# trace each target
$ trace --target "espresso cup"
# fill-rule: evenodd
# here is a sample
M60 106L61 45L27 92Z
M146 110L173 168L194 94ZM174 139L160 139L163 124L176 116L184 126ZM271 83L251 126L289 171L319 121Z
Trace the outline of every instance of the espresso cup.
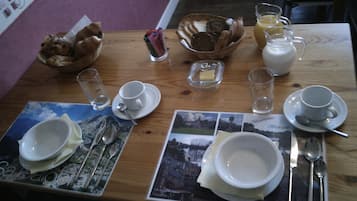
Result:
M328 118L332 118L336 116L336 112L332 107L333 96L333 92L328 88L324 86L318 85L313 85L307 87L303 89L301 94L300 95L301 104L302 108L302 115L306 116L308 119L318 121L324 120Z
M132 81L125 83L119 90L119 95L125 105L127 106L128 110L137 110L141 109L144 105L146 97L145 90L146 92L146 88L144 83L140 81Z

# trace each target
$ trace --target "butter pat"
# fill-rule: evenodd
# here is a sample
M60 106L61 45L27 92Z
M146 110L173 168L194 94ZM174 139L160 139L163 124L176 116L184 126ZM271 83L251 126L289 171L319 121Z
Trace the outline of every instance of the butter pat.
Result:
M202 71L200 72L199 77L201 81L213 81L215 78L215 70L213 69L214 70L210 70Z

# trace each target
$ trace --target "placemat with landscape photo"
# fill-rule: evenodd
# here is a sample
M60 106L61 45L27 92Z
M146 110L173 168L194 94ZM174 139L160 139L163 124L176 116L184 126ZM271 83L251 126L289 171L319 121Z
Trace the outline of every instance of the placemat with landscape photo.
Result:
M229 132L241 132L245 131L258 133L268 137L274 141L278 146L283 156L285 168L283 177L278 187L263 200L269 201L288 201L289 175L290 151L291 143L291 134L292 130L296 134L299 146L299 151L298 166L294 171L293 182L295 200L306 200L308 192L309 162L303 157L303 149L306 139L311 136L307 133L299 131L293 129L284 116L280 114L260 115L245 113L220 112L204 111L176 110L173 116L165 144L157 168L147 195L147 199L152 200L223 200L208 189L202 187L196 182L201 170L201 166L202 158L206 150L214 140L218 130ZM318 181L314 181L314 200L319 200L319 186ZM319 139L322 143L323 157L325 157L325 147L324 138L320 136ZM327 179L325 179L325 187L327 187ZM325 191L325 198L327 198L327 191Z
M108 107L101 111L94 111L91 105L87 104L51 102L28 102L25 106L23 110L3 136L0 142L0 182L16 184L68 193L72 193L87 196L93 196L97 197L102 195L114 168L119 160L120 154L125 145L132 128L131 122L117 118L112 112L111 107ZM79 146L71 157L64 163L52 169L45 171L32 174L21 166L19 158L19 146L18 142L26 132L35 124L46 119L57 117L61 117L63 115L68 115L71 120L79 125L82 132L83 143ZM104 165L109 157L109 147L105 152L96 172L87 189L83 187L93 168L104 145L102 142L95 146L86 163L83 170L77 180L70 186L68 185L79 169L88 151L94 137L102 129L108 129L110 125L117 133L117 137L110 146L117 146L118 151L114 157L109 162L108 167L104 170ZM99 178L102 171L104 171L103 177ZM96 185L98 178L101 181Z

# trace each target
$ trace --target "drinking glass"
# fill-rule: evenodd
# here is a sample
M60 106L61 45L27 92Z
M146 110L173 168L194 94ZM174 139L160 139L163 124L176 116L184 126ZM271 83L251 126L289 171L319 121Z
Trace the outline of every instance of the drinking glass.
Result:
M252 110L254 113L261 114L266 114L272 112L273 108L274 88L274 78L273 74L271 70L267 68L255 68L250 71L248 75L248 79L250 83L250 88L252 100Z
M83 92L89 101L92 106L94 110L101 110L103 109L110 104L111 101L105 89L102 81L98 72L95 68L87 68L79 73L77 76L77 80L81 87Z

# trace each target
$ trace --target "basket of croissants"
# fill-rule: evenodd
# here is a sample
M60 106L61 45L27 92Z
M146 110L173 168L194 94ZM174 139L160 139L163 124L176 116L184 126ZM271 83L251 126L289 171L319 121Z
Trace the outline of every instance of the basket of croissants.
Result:
M93 22L86 26L82 29L76 33L74 38L71 42L65 37L65 33L59 33L47 35L41 45L41 48L37 57L40 61L48 66L56 69L62 72L77 72L84 68L89 66L96 61L100 54L102 49L103 43L103 32L102 34L100 23Z

